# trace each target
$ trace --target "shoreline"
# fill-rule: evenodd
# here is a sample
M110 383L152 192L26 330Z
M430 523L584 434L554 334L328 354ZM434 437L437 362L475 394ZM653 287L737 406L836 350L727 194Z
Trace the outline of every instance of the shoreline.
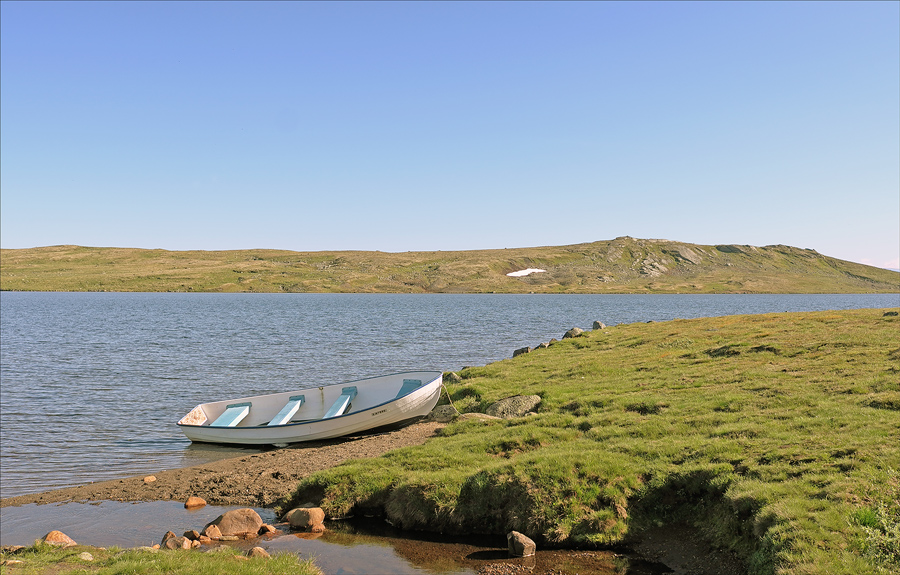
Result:
M374 458L396 448L422 444L446 424L427 421L412 424L400 429L377 434L359 435L330 440L295 444L265 452L219 460L194 466L154 472L155 481L145 482L145 476L135 476L9 497L0 499L0 507L70 502L111 501L136 502L161 501L186 501L189 496L202 497L209 505L261 507L276 508L290 498L300 479L321 470L330 468L352 459Z
M396 430L378 434L354 436L331 440L296 444L262 453L229 458L189 467L160 471L154 474L155 481L145 483L145 476L135 476L0 499L0 508L63 503L111 501L128 502L183 501L193 495L203 498L211 506L240 506L274 508L280 514L279 507L288 502L301 478L353 459L375 458L394 449L423 444L447 424L424 420ZM670 568L690 570L701 575L724 574L737 575L743 572L743 566L730 554L711 548L694 529L681 524L653 529L629 545L639 556L666 564Z

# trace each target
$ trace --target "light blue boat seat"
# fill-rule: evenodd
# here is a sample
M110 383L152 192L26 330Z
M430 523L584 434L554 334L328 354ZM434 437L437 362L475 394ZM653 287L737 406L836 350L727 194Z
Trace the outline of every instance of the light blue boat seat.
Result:
M268 426L281 425L288 423L305 401L305 395L298 395L296 396L291 396L288 401L274 418L267 424Z
M395 398L399 398L404 396L418 388L422 385L422 381L417 379L404 379L403 384L400 390Z
M248 402L244 403L232 404L227 406L225 411L213 422L209 425L216 427L236 427L248 414L252 404Z
M322 418L326 419L342 415L346 412L350 405L350 402L357 396L357 390L356 386L342 388L342 392L340 396Z

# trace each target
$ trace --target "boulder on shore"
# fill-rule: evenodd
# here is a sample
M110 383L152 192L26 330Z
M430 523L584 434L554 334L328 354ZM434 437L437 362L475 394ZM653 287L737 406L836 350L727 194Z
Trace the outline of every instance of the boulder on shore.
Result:
M184 536L176 536L174 537L170 537L164 538L160 548L163 548L172 550L181 549L191 549L192 545L192 541Z
M514 350L512 357L517 357L517 356L529 353L534 350L530 347L525 347Z
M510 419L520 417L533 410L541 401L541 397L537 395L531 395L527 396L515 396L503 399L494 403L487 408L485 412L488 415L505 419Z
M603 322L599 321L594 321L593 324L593 330L599 330L604 329L607 327Z
M580 328L574 327L568 331L563 335L563 339L573 338L580 336L585 332Z
M434 408L428 417L428 420L443 423L448 423L454 419L458 414L457 410L451 405L441 405Z
M61 531L53 530L45 535L42 539L43 542L55 547L67 547L77 545L75 541Z
M247 556L251 558L269 558L270 554L263 548L258 546L251 549L247 552Z

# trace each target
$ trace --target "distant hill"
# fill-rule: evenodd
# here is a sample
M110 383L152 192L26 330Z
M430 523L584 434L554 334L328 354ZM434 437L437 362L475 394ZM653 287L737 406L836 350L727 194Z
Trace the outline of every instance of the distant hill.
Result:
M226 251L178 251L68 246L0 250L0 289L30 291L323 292L424 293L900 293L900 273L828 257L811 250L781 245L758 247L746 245L701 245L665 240L625 238L564 246L485 250L390 253L373 251L299 252L262 249ZM545 270L513 278L506 274L530 269Z

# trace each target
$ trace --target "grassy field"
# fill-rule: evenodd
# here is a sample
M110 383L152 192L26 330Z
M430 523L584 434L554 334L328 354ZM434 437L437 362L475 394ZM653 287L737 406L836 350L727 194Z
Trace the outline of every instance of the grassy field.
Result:
M312 476L300 484L293 503L316 499L334 517L375 508L400 527L454 533L503 534L515 528L546 546L601 546L622 543L645 528L685 521L699 528L714 545L732 550L745 560L752 574L831 574L896 573L900 568L900 322L895 310L856 310L834 312L755 315L621 325L591 332L515 358L461 371L462 382L447 385L454 404L461 412L482 412L494 401L517 394L536 394L543 398L534 415L511 420L457 421L423 446L402 449L375 460L352 462Z
M161 550L102 548L79 546L59 548L39 542L15 553L0 553L0 562L20 561L16 563L0 566L0 573L13 575L65 574L116 575L167 575L177 573L181 575L322 575L320 571L311 560L300 560L293 554L278 554L266 559L257 558L249 559L230 548L223 547L213 552L206 552L175 550ZM91 555L90 561L82 557L83 552Z
M626 237L613 240L567 246L448 252L299 252L272 250L209 251L177 251L67 246L0 250L0 289L21 291L234 292L535 293L880 293L900 291L900 273L830 258L811 250L782 246L755 247L730 245L708 246L661 240L643 240ZM506 273L533 267L547 271L523 277L508 277Z

